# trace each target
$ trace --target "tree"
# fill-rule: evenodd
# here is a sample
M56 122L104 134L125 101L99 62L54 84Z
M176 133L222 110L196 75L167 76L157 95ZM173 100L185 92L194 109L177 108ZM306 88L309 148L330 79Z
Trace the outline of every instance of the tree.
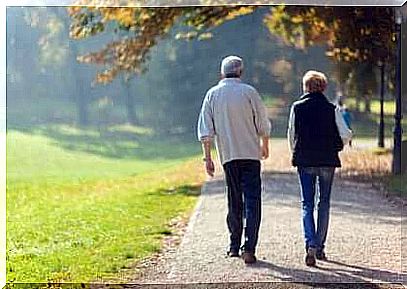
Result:
M272 32L280 35L288 43L304 46L311 45L315 42L325 42L329 47L327 54L332 57L334 61L338 63L338 70L336 74L343 92L346 81L349 85L349 90L355 96L357 112L359 108L360 100L363 99L365 103L365 112L370 113L370 107L371 99L377 89L376 71L379 67L381 71L381 95L385 90L384 73L384 65L391 64L386 67L394 67L395 39L394 12L393 8L372 7L356 8L352 7L332 8L321 7L304 9L296 7L278 7L273 9L272 13L267 20L268 26ZM384 145L383 97L381 97L381 116L378 135L379 147ZM389 83L392 88L394 79L394 71Z
M123 75L122 78L122 82L124 85L126 89L126 104L128 121L130 124L135 125L139 123L137 116L135 112L133 94L132 96L130 85L131 87L131 82L132 78L129 76Z
M25 41L29 44L25 48L29 54L31 51L37 55L21 59L36 59L36 63L30 66L33 70L26 70L30 74L23 77L25 83L30 86L29 90L31 91L39 84L41 90L36 94L44 96L50 91L57 91L59 96L55 95L56 98L69 94L70 91L75 90L69 97L75 99L77 104L78 118L79 125L87 125L89 121L88 117L87 100L89 93L85 93L86 86L90 86L90 82L84 79L84 75L80 73L84 65L79 65L76 59L80 52L78 48L77 41L64 37L68 34L69 28L67 25L68 15L64 8L49 9L44 7L36 7L28 9L21 8L25 16L26 25L30 31L30 36L37 39L29 39ZM17 37L23 35L21 32L12 33ZM19 57L8 57L13 60L21 58ZM16 25L21 27L21 20L15 20L20 22ZM33 78L38 78L35 82Z
M342 91L348 86L350 91L354 91L357 101L364 100L366 111L370 112L370 101L377 87L376 74L380 63L386 63L387 68L392 66L394 60L395 34L393 9L389 7L320 7L298 6L274 6L264 18L264 22L271 33L280 37L288 44L300 50L319 44L325 45L327 49L326 53L337 65L337 81ZM146 68L146 64L149 59L151 49L163 38L169 35L172 28L178 23L182 23L191 29L184 34L184 38L204 38L212 29L240 16L250 14L257 10L258 6L244 6L176 7L172 8L162 7L152 9L136 7L97 7L93 1L82 1L81 5L87 3L87 7L72 7L68 9L72 20L71 36L75 38L85 38L105 30L108 25L113 25L115 30L124 30L130 32L127 36L111 43L101 50L84 55L80 60L84 62L105 65L105 70L99 73L96 78L97 82L106 83L110 82L120 73L141 74ZM293 63L294 67L290 67L298 76L301 70ZM282 65L287 68L287 63L282 59L274 69ZM392 74L388 79L391 87L394 78Z
M124 29L132 34L113 42L103 49L86 55L80 59L84 62L96 63L107 66L105 70L97 75L97 81L104 83L111 81L119 72L141 73L143 64L147 61L150 49L156 44L158 40L167 35L170 30L179 20L194 29L188 34L191 38L206 34L207 30L220 25L239 16L252 13L259 7L253 6L223 6L170 8L166 7L153 8L127 7L104 7L92 6L93 1L82 1L81 4L87 3L89 7L70 7L69 11L72 20L71 33L72 38L82 38L97 34L103 31L108 23L114 23L116 29ZM324 43L328 45L328 53L334 60L354 63L369 62L376 64L380 61L389 61L393 60L394 37L393 12L392 8L374 7L315 7L277 6L270 9L270 14L266 16L264 21L271 32L281 37L287 42L299 48L303 48L318 43Z
M375 71L375 67L370 63L363 63L354 67L350 73L349 82L349 89L352 95L354 95L356 100L356 105L358 112L360 109L359 104L362 99L365 104L365 112L370 113L371 111L371 107L370 105L372 97L378 84Z
M372 7L314 7L279 6L271 8L271 14L265 19L265 21L271 32L281 36L287 43L300 47L304 47L323 42L328 45L328 55L334 59L349 62L369 62L376 63L385 59L390 59L394 52L394 14L392 8Z
M97 74L96 81L100 83L109 83L120 73L125 72L138 75L142 73L144 69L143 65L148 59L149 52L161 38L168 34L172 27L179 21L197 29L186 35L193 37L205 37L205 33L197 33L204 28L219 26L223 22L254 11L254 7L235 6L231 7L198 7L170 8L166 7L154 8L126 7L102 7L92 6L92 1L81 1L90 5L86 7L76 6L67 8L72 20L70 31L71 38L80 39L95 35L105 30L107 24L112 23L116 30L125 30L131 32L133 36L127 36L112 42L99 51L82 56L79 60L86 63L94 63L106 66L105 70Z

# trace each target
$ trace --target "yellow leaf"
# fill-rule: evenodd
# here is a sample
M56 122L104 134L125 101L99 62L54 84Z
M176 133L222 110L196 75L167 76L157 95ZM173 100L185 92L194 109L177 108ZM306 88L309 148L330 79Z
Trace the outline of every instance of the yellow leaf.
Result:
M298 15L295 16L294 16L291 18L291 22L295 24L298 24L303 22L304 20L302 16Z

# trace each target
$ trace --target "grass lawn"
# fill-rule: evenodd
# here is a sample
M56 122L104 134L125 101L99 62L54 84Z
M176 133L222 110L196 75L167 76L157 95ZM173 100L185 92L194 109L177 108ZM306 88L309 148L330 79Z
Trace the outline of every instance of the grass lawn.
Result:
M355 138L377 138L378 136L380 106L380 102L377 100L372 100L371 105L371 113L366 113L364 112L363 102L361 107L362 111L361 113L356 113L354 109L355 107L355 99L348 97L345 102L348 107L350 108L353 120L352 121L352 127ZM289 111L292 101L282 97L275 97L271 95L264 95L264 102L268 108L269 116L273 121L272 125L273 129L272 135L276 137L285 137L288 123ZM393 137L394 120L395 102L387 99L384 103L385 138L389 138ZM402 124L404 131L407 131L407 118L402 118Z
M407 197L407 176L405 173L404 175L396 176L390 176L387 181L388 186L390 190L391 191L399 194L404 197Z
M147 143L149 139L131 142L125 139L116 139L116 146L126 149L118 156L103 153L114 143L103 140L94 143L91 151L78 139L68 142L69 138L58 138L44 134L31 134L8 130L7 137L7 282L87 282L118 276L119 272L159 249L162 237L170 233L168 225L169 221L177 216L190 213L194 206L204 174L198 153L200 148L197 143L185 144L172 139ZM59 129L66 135L67 127ZM74 140L74 133L70 132Z
M200 144L191 142L183 143L175 138L164 138L165 141L143 137L126 137L116 131L112 135L101 137L97 131L91 130L80 130L63 126L55 126L47 129L43 129L34 134L11 131L7 132L7 183L15 182L20 183L25 182L32 183L51 182L55 183L76 182L136 175L141 173L148 172L180 164L192 156L199 153Z
M355 98L346 98L345 103L351 110L353 115L353 120L352 125L356 137L377 137L378 133L378 129L380 116L380 101L376 99L371 101L371 112L366 114L364 104L365 103L361 102L361 109L362 113L356 114L354 111L356 107L356 102ZM394 100L384 100L384 111L385 133L385 137L392 137L393 135L394 122L395 104ZM407 118L402 118L402 125L405 132L407 128Z
M395 101L393 100L385 100L384 103L384 114L387 115L394 115L395 111ZM380 100L374 98L371 102L371 112L375 114L380 114ZM346 98L345 102L348 107L353 110L355 110L356 106L356 99L354 98L348 97L350 98ZM361 111L365 111L365 106L364 102L361 102Z

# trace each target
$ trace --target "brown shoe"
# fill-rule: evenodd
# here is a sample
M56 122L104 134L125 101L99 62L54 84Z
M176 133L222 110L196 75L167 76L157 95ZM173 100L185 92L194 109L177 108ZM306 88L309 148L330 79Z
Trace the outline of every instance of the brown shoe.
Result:
M307 266L315 266L316 264L316 248L310 247L309 247L306 254L305 258L305 262Z
M327 261L328 260L324 251L317 251L316 254L316 259L323 261Z
M247 252L243 252L242 255L243 261L244 259L245 264L252 264L256 262L257 260L254 254L255 253Z

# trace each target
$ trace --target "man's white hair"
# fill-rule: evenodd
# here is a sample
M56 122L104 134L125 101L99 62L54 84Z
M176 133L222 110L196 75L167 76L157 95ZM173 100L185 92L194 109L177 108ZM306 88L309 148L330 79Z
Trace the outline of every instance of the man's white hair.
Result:
M232 74L240 75L243 69L243 61L240 57L232 55L233 56L228 56L223 59L221 63L221 74L225 76L228 75L234 75Z

